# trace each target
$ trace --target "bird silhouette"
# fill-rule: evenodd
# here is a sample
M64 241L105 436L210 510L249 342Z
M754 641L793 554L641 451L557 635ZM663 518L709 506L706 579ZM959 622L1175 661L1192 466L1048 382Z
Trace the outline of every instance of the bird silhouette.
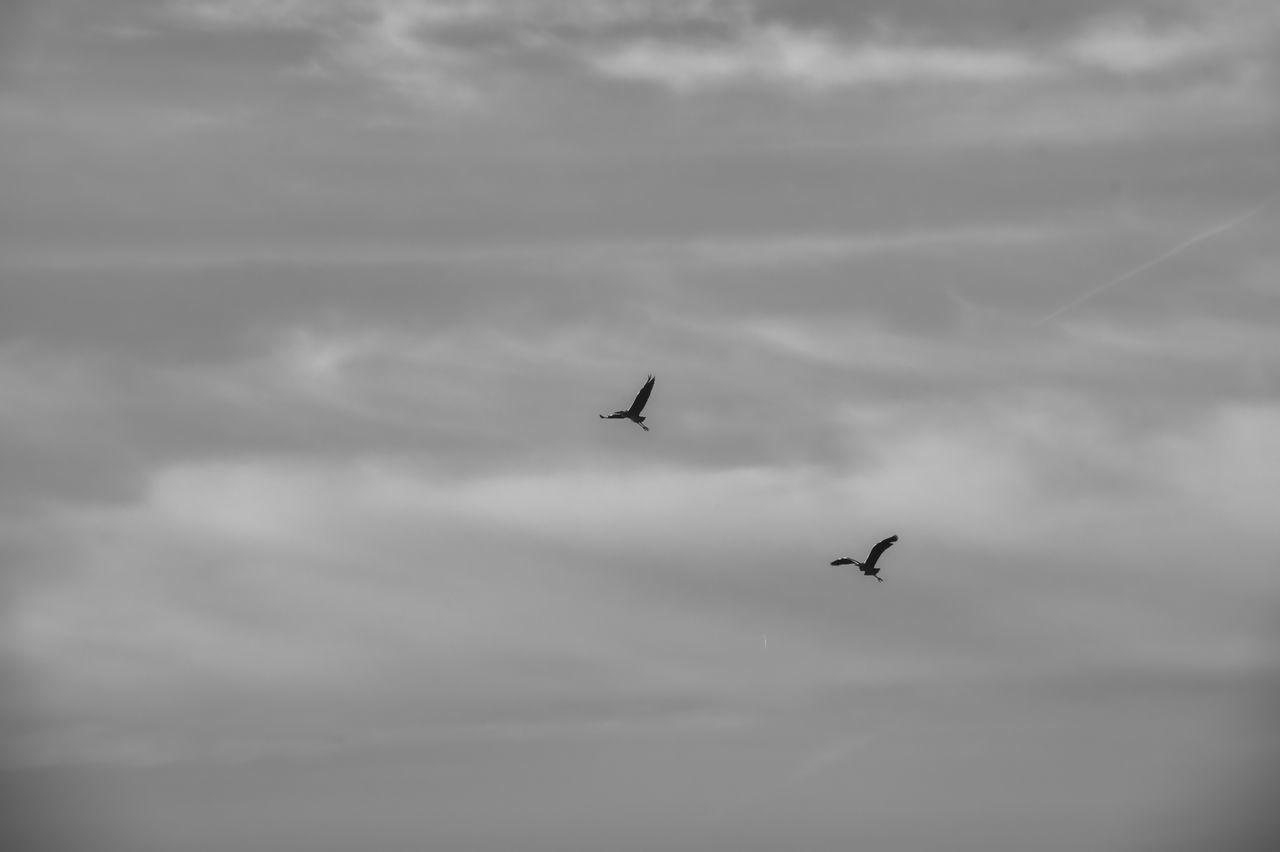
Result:
M649 431L648 427L644 425L645 417L640 414L647 403L655 382L655 377L650 373L646 382L636 396L629 409L616 411L610 415L598 415L603 419L628 419L633 421L645 431Z
M877 543L871 550L865 562L861 562L847 557L842 557L832 562L831 566L837 566L853 564L859 568L864 575L875 577L876 581L883 582L883 578L878 576L880 570L876 565L881 555L898 540L898 536L895 534Z

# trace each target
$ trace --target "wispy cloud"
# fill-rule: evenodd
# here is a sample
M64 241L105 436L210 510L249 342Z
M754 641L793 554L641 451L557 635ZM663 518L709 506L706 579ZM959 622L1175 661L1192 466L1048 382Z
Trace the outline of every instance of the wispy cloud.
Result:
M1161 31L1154 31L1143 25L1140 19L1126 17L1118 20L1101 22L1069 41L1065 47L1065 55L1088 67L1095 67L1110 71L1132 73L1150 72L1171 67L1212 53L1215 43L1206 33L1187 27Z
M806 782L835 765L850 759L859 751L865 748L874 741L876 735L872 733L845 738L827 745L800 761L791 774L785 778L784 784L790 786Z
M486 115L487 108L531 103L530 94L565 91L565 84L640 86L686 99L752 91L794 101L800 109L841 97L876 111L877 121L856 135L861 144L928 146L1127 143L1162 134L1212 134L1219 129L1270 126L1276 118L1274 55L1280 40L1280 15L1271 3L1247 0L1216 6L1193 3L1083 10L1044 36L980 26L954 30L907 23L887 10L852 17L816 6L804 15L787 16L759 0L683 0L679 2L574 0L502 3L480 0L419 3L406 0L327 0L254 3L243 0L175 0L170 8L186 25L230 31L249 28L294 28L315 34L322 51L307 66L331 77L366 81L427 109L455 107ZM887 90L912 96L882 105Z
M830 234L801 235L748 239L704 239L666 245L668 250L687 247L691 255L707 263L733 266L784 265L814 265L859 258L962 249L978 251L995 246L1023 246L1052 241L1065 235L1071 229L1058 226L1023 224L991 224L895 232L838 235Z
M1166 801L1165 778L1194 776L1201 755L1274 742L1228 709L1259 671L1275 670L1275 494L1280 493L1280 262L1256 203L1275 187L1276 15L1271 0L947 0L439 0L100 0L35 5L0 95L0 288L0 764L31 807L84 837L27 847L116 849L320 849L342 835L361 848L635 848L657 823L674 846L804 848L855 835L882 849L1129 849L1133 819ZM895 532L883 586L828 565ZM649 371L658 376L647 433L595 417L626 403ZM1092 285L1124 278L1083 309L1049 333L1031 323ZM63 800L44 795L53 776L76 780ZM90 830L97 811L123 835Z
M929 82L990 83L1024 80L1045 73L1049 68L1033 56L1013 50L967 48L959 46L919 44L893 38L873 38L863 43L844 43L827 34L794 30L775 25L745 28L733 41L685 44L642 40L594 55L593 66L606 75L658 83L683 92L726 85L765 84L820 91L881 84Z
M1200 62L1214 62L1230 65L1262 59L1280 34L1280 11L1271 4L1246 0L1201 6L1191 3L1182 14L1157 25L1138 14L1125 12L1106 14L1085 23L1078 33L1066 40L1062 48L1064 58L1088 68L1133 75L1173 71Z
M513 68L538 55L556 56L608 78L646 82L684 93L738 86L766 86L825 93L873 85L912 84L998 84L1068 76L1081 68L1136 74L1161 72L1196 60L1236 61L1242 48L1264 48L1277 31L1276 15L1249 3L1233 4L1226 14L1183 17L1157 28L1136 15L1112 14L1088 21L1050 45L955 42L917 34L880 19L858 32L843 26L799 25L766 19L753 3L742 0L684 0L674 3L555 0L539 3L496 3L485 0L457 0L427 4L394 0L355 3L344 0L245 2L241 0L183 0L174 7L188 22L214 27L289 27L318 30L328 37L334 56L346 65L406 93L430 100L480 94L484 76L511 62Z
M616 269L618 263L653 262L665 265L702 267L767 265L780 266L815 266L847 260L942 250L981 250L996 246L1027 246L1062 239L1077 230L1071 226L1019 223L993 223L894 231L854 233L813 233L694 236L684 239L651 239L524 240L477 245L437 244L308 243L267 248L252 244L229 244L212 250L161 247L136 250L86 249L74 252L15 247L5 255L4 266L11 269L51 269L80 270L92 268L179 269L257 264L288 266L329 265L367 267L518 262L567 263L579 268Z
M489 0L445 0L428 4L405 0L373 0L369 2L322 0L313 3L284 0L260 4L247 0L177 0L171 8L178 17L196 25L233 29L272 27L311 30L326 36L332 59L417 101L433 104L474 105L506 63L548 54L574 55L582 42L613 38L620 29L711 25L722 26L749 13L749 5L739 0L681 0L677 2L578 0L500 3Z

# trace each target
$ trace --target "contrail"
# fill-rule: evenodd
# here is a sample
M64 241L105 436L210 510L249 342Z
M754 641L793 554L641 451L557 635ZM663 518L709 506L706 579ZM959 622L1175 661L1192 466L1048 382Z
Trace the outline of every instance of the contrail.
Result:
M1145 262L1113 279L1086 291L1074 299L1034 322L1033 326L1038 327L1048 322L1097 295L1120 284L1206 240L1230 230L1259 214L1269 206L1280 193L1273 193L1259 204L1228 220L1191 237L1156 257Z
M793 786L813 776L825 771L832 766L848 758L872 742L876 736L874 732L833 742L806 759L782 782L786 786Z

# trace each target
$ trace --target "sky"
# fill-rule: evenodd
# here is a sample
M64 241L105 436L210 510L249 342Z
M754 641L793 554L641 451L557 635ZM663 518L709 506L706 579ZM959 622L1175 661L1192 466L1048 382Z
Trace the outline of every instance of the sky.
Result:
M1280 828L1265 789L1280 777L1280 86L1280 7L1268 0L153 0L19 0L0 7L0 821L26 851L159 852L409 850L1092 850L1271 849ZM895 533L881 583L828 565ZM597 418L628 404L649 373L657 376L646 425Z

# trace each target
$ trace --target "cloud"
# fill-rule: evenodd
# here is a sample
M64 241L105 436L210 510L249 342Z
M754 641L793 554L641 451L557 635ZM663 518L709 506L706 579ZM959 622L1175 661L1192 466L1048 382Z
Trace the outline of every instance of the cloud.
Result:
M661 616L625 573L662 569L682 531L674 519L698 500L727 498L765 484L749 476L691 477L672 472L619 496L612 477L498 477L458 488L382 465L219 465L174 468L157 475L145 498L133 505L67 513L40 532L60 534L74 569L15 589L22 604L3 623L11 660L40 676L27 695L51 720L13 748L32 762L158 760L325 747L329 743L368 745L396 730L413 739L454 735L491 724L661 724L706 715L752 713L736 696L753 681L742 643L755 647L756 634L729 611L711 617L664 590ZM825 654L799 664L809 643L797 638L789 645L798 667L776 673L785 681L813 673ZM668 528L657 551L615 533L653 534L660 522ZM670 505L656 517L645 506ZM728 570L707 563L694 572Z
M478 475L495 468L546 469L577 459L643 458L643 447L598 427L593 414L626 404L617 398L650 371L659 374L657 428L670 459L707 471L745 466L862 465L867 448L845 438L852 423L838 404L851 384L860 387L858 417L898 407L929 419L954 404L984 402L1016 388L1098 394L1125 436L1141 433L1180 411L1203 412L1226 402L1262 400L1275 389L1268 359L1276 350L1263 319L1275 301L1198 273L1115 294L1048 329L1026 329L1026 323L1077 290L1049 279L987 282L984 265L998 247L1000 262L1070 268L1073 254L1100 258L1126 244L1103 229L994 224L883 232L544 245L447 257L439 266L340 264L328 254L295 264L246 264L235 256L191 270L179 259L149 270L52 267L13 292L0 326L0 386L13 404L0 417L9 474L0 487L6 501L121 499L141 488L150 469L182 461L253 457L398 458L449 477ZM1198 317L1185 316L1178 303L1211 298ZM359 291L344 286L353 274L366 283Z
M1129 497L1054 519L1059 510L1028 489L1028 454L1011 457L998 447L1024 444L1007 418L945 439L924 432L883 446L888 465L834 485L844 499L826 503L823 488L779 472L630 474L625 492L606 474L497 476L456 486L383 465L208 465L171 468L156 477L145 498L133 506L62 514L39 534L62 544L70 570L10 590L19 605L5 621L8 653L40 676L26 697L44 709L46 720L16 750L32 762L155 760L368 746L389 735L415 742L509 721L535 732L545 722L660 724L703 712L750 721L768 710L755 694L767 685L803 700L837 683L931 682L979 663L990 672L1023 665L1021 652L996 652L1007 618L966 639L958 612L928 638L888 628L881 618L843 627L840 601L814 598L833 583L822 557L779 574L774 556L842 530L850 512L866 527L889 521L906 526L891 580L915 606L927 606L930 586L1013 584L998 606L1037 601L1024 641L1074 633L1087 621L1094 640L1064 654L1072 667L1104 647L1110 663L1219 666L1239 631L1204 615L1191 622L1166 606L1151 614L1149 579L1137 568L1184 553L1197 532L1107 544L1090 533L1107 529L1116 505L1147 534L1167 523L1166 513L1205 508L1220 497L1218 488L1147 495L1153 514L1147 523ZM1105 577L1114 617L1101 617L1095 594L1065 593L1073 584L970 561L956 543L997 532L1030 554L1074 535L1093 542L1095 564L1074 567L1075 579ZM1249 415L1218 436L1186 448L1219 468L1226 439L1240 456L1267 451L1268 426ZM765 676L747 655L763 626L779 659ZM1241 596L1266 586L1267 578L1242 565L1225 570ZM1260 555L1271 545L1260 517L1236 519L1258 539L1243 551ZM1166 589L1200 576L1188 567L1162 569ZM922 475L962 490L919 493ZM868 650L862 630L880 631L881 651ZM1005 465L1021 489L992 474L993 463ZM953 653L938 659L938 632L948 636ZM1178 451L1152 465L1184 464L1188 456ZM785 529L792 545L775 540L771 529ZM863 649L850 661L846 642ZM797 585L795 571L815 575ZM979 555L1003 550L978 544ZM947 566L930 563L950 551Z
M120 801L120 823L156 839L190 835L225 845L228 821L255 843L295 844L318 800L332 825L371 824L393 847L428 834L471 838L489 824L494 784L525 810L504 820L546 850L573 847L545 827L547 814L600 808L620 837L654 815L713 840L730 818L820 822L843 835L853 818L845 791L868 774L913 787L944 810L911 848L955 841L957 815L1007 835L1010 798L1020 804L1019 842L1078 817L1083 796L1096 835L1107 839L1169 795L1163 782L1236 735L1223 700L1245 692L1270 653L1259 629L1273 613L1275 532L1270 513L1280 414L1267 372L1280 344L1264 319L1176 312L1124 321L1088 310L1034 336L1010 293L973 286L974 324L916 327L893 318L922 308L913 278L876 272L930 254L953 266L1015 242L1040 265L1076 247L1077 229L995 223L947 229L650 245L674 283L623 278L610 251L542 287L528 287L532 255L466 261L488 273L451 290L414 266L394 288L365 266L342 266L337 284L285 264L259 276L219 262L204 271L218 287L184 287L180 263L158 269L157 286L21 290L2 320L0 450L40 448L35 474L65 456L128 471L133 487L98 500L79 463L51 501L5 468L11 502L1 521L4 766L17 783L60 770L104 782L98 801ZM659 376L649 436L594 418L654 367ZM896 531L883 586L832 570L829 560ZM893 838L922 820L878 785L857 802Z
M1066 41L1063 50L1066 57L1085 66L1116 73L1134 75L1174 71L1193 64L1211 62L1229 66L1261 60L1280 33L1280 16L1271 5L1245 1L1218 5L1189 4L1185 13L1159 25L1134 12L1120 12L1101 15L1087 22L1076 35Z
M1006 225L969 225L952 228L923 229L893 233L878 233L839 235L818 234L735 240L731 239L705 239L669 244L665 248L677 254L686 251L701 261L714 265L757 267L761 265L819 265L837 263L850 258L919 254L935 251L962 250L981 251L986 247L998 245L1006 248L1022 245L1033 245L1062 238L1067 230L1057 227L1028 224Z
M749 29L729 44L679 44L639 41L599 55L593 61L596 68L606 75L658 83L683 93L723 85L766 83L819 91L871 85L929 82L996 83L1026 80L1047 71L1034 57L1013 51L968 49L962 47L897 43L892 39L873 39L862 45L842 43L825 34L799 32L774 25Z
M472 0L427 4L385 0L369 4L342 2L297 3L290 0L261 4L224 0L191 0L174 6L181 18L199 25L228 28L289 27L324 32L334 56L343 64L412 97L432 103L475 100L515 68L530 70L549 57L590 69L606 78L653 83L683 94L726 87L762 86L815 93L882 85L982 84L1025 83L1068 76L1073 65L1127 73L1156 72L1195 59L1228 57L1243 44L1265 45L1265 38L1249 25L1259 10L1246 4L1233 8L1228 23L1206 27L1180 21L1156 31L1135 15L1113 14L1083 21L1078 32L1048 46L987 39L985 43L939 38L938 31L896 23L888 12L854 25L835 14L787 19L766 5L715 0L603 3L593 0L557 0L540 3L495 3Z
M704 848L828 846L855 834L877 849L1118 849L1160 804L1219 807L1183 777L1271 781L1275 764L1242 758L1274 739L1274 704L1246 705L1257 683L1274 699L1276 578L1280 382L1276 251L1261 213L1034 329L1033 319L1246 208L1274 188L1274 34L1258 5L1013 2L498 3L208 3L166 16L135 0L62 4L34 30L17 75L0 98L5 237L0 263L0 764L23 819L58 821L73 848L322 848L343 836L368 847L633 848L661 824L674 844ZM648 434L595 416L626 404L648 371L658 375ZM880 585L827 564L897 532ZM89 829L94 808L111 807L132 843ZM639 51L651 61L609 72L596 63Z
M178 22L228 34L255 28L293 28L315 34L321 47L309 63L331 79L367 82L425 110L452 108L470 116L522 116L528 111L557 113L583 98L618 97L641 128L662 119L662 94L726 104L745 94L785 102L804 127L837 120L820 112L838 100L849 113L839 138L850 144L937 149L982 146L1130 144L1169 134L1204 136L1268 128L1276 121L1274 59L1280 24L1270 4L1248 0L1210 8L1199 4L1088 4L1060 14L1021 6L973 9L967 14L931 6L906 12L893 5L852 12L817 2L794 8L763 2L700 0L672 3L559 0L541 3L452 2L424 4L392 0L264 4L206 1L173 5Z
M1139 19L1121 18L1092 26L1085 32L1070 41L1066 47L1067 55L1085 65L1121 73L1140 73L1166 69L1211 54L1216 44L1204 34L1188 27L1165 31L1153 31L1144 26Z
M172 7L177 18L196 25L228 28L281 27L323 32L338 64L387 86L412 100L435 106L472 106L513 80L506 66L516 69L549 54L573 53L577 41L611 37L612 33L635 26L669 28L707 24L716 26L741 18L747 6L736 0L683 0L679 2L575 0L503 3L480 0L450 0L426 4L402 0L380 0L370 3L323 0L314 4L282 0L264 5L240 0L182 0Z
M245 417L287 424L293 440L244 437L228 446L156 454L165 424L137 418L116 435L138 458L141 489L127 499L49 503L4 537L19 560L6 588L6 648L35 685L24 694L44 715L13 747L25 762L156 761L371 746L381 737L416 742L508 725L534 732L562 725L754 724L774 711L764 692L809 702L834 686L1008 675L1028 665L1100 665L1223 667L1249 664L1248 618L1223 620L1211 608L1189 621L1183 591L1202 580L1197 564L1229 530L1236 557L1221 577L1225 606L1267 588L1264 555L1275 548L1264 497L1280 485L1255 459L1273 456L1280 417L1271 403L1200 406L1201 414L1154 431L1124 429L1096 391L1010 395L1022 351L994 352L987 366L865 324L819 353L794 348L812 335L740 321L725 327L761 346L744 376L720 377L728 398L746 393L755 431L793 445L809 420L819 419L843 457L807 467L753 451L726 465L683 457L677 444L741 441L718 397L705 398L675 369L659 388L663 460L587 415L567 442L531 418L515 456L491 457L501 433L477 435L448 451L473 454L471 466L447 475L428 462L444 447L437 439L396 449L363 419L366 408L429 429L437 405L475 427L501 413L482 414L524 360L581 362L572 338L562 352L499 334L476 341L476 328L426 342L389 334L298 331L279 337L261 358L198 370L215 404L201 410L234 434ZM875 369L887 363L902 377L950 360L956 385L984 375L998 391L963 403L862 381L857 399L841 403L850 372L828 385L812 372L801 396L787 395L789 368L784 353ZM824 563L877 530L903 535L892 578L901 595L853 623ZM1096 376L1120 353L1146 350L1153 365L1201 334L1166 328L1162 338L1052 347L1046 358ZM30 425L66 419L49 405L78 386L44 382L16 397ZM343 425L361 434L344 447L298 444L298 433ZM889 624L909 604L948 609L938 628ZM746 653L766 630L778 665L765 680ZM1229 361L1234 337L1221 336L1190 360ZM963 597L958 609L948 589L1004 588L996 599ZM685 349L685 374L716 367ZM238 387L254 404L229 406L222 392ZM145 412L168 408L125 398L116 405ZM1062 644L1088 622L1092 642ZM470 381L436 385L469 364ZM101 424L97 401L75 419ZM1140 372L1120 385L1154 387ZM608 458L591 444L618 439ZM874 652L862 631L879 632ZM1021 639L1002 652L1010 630Z

